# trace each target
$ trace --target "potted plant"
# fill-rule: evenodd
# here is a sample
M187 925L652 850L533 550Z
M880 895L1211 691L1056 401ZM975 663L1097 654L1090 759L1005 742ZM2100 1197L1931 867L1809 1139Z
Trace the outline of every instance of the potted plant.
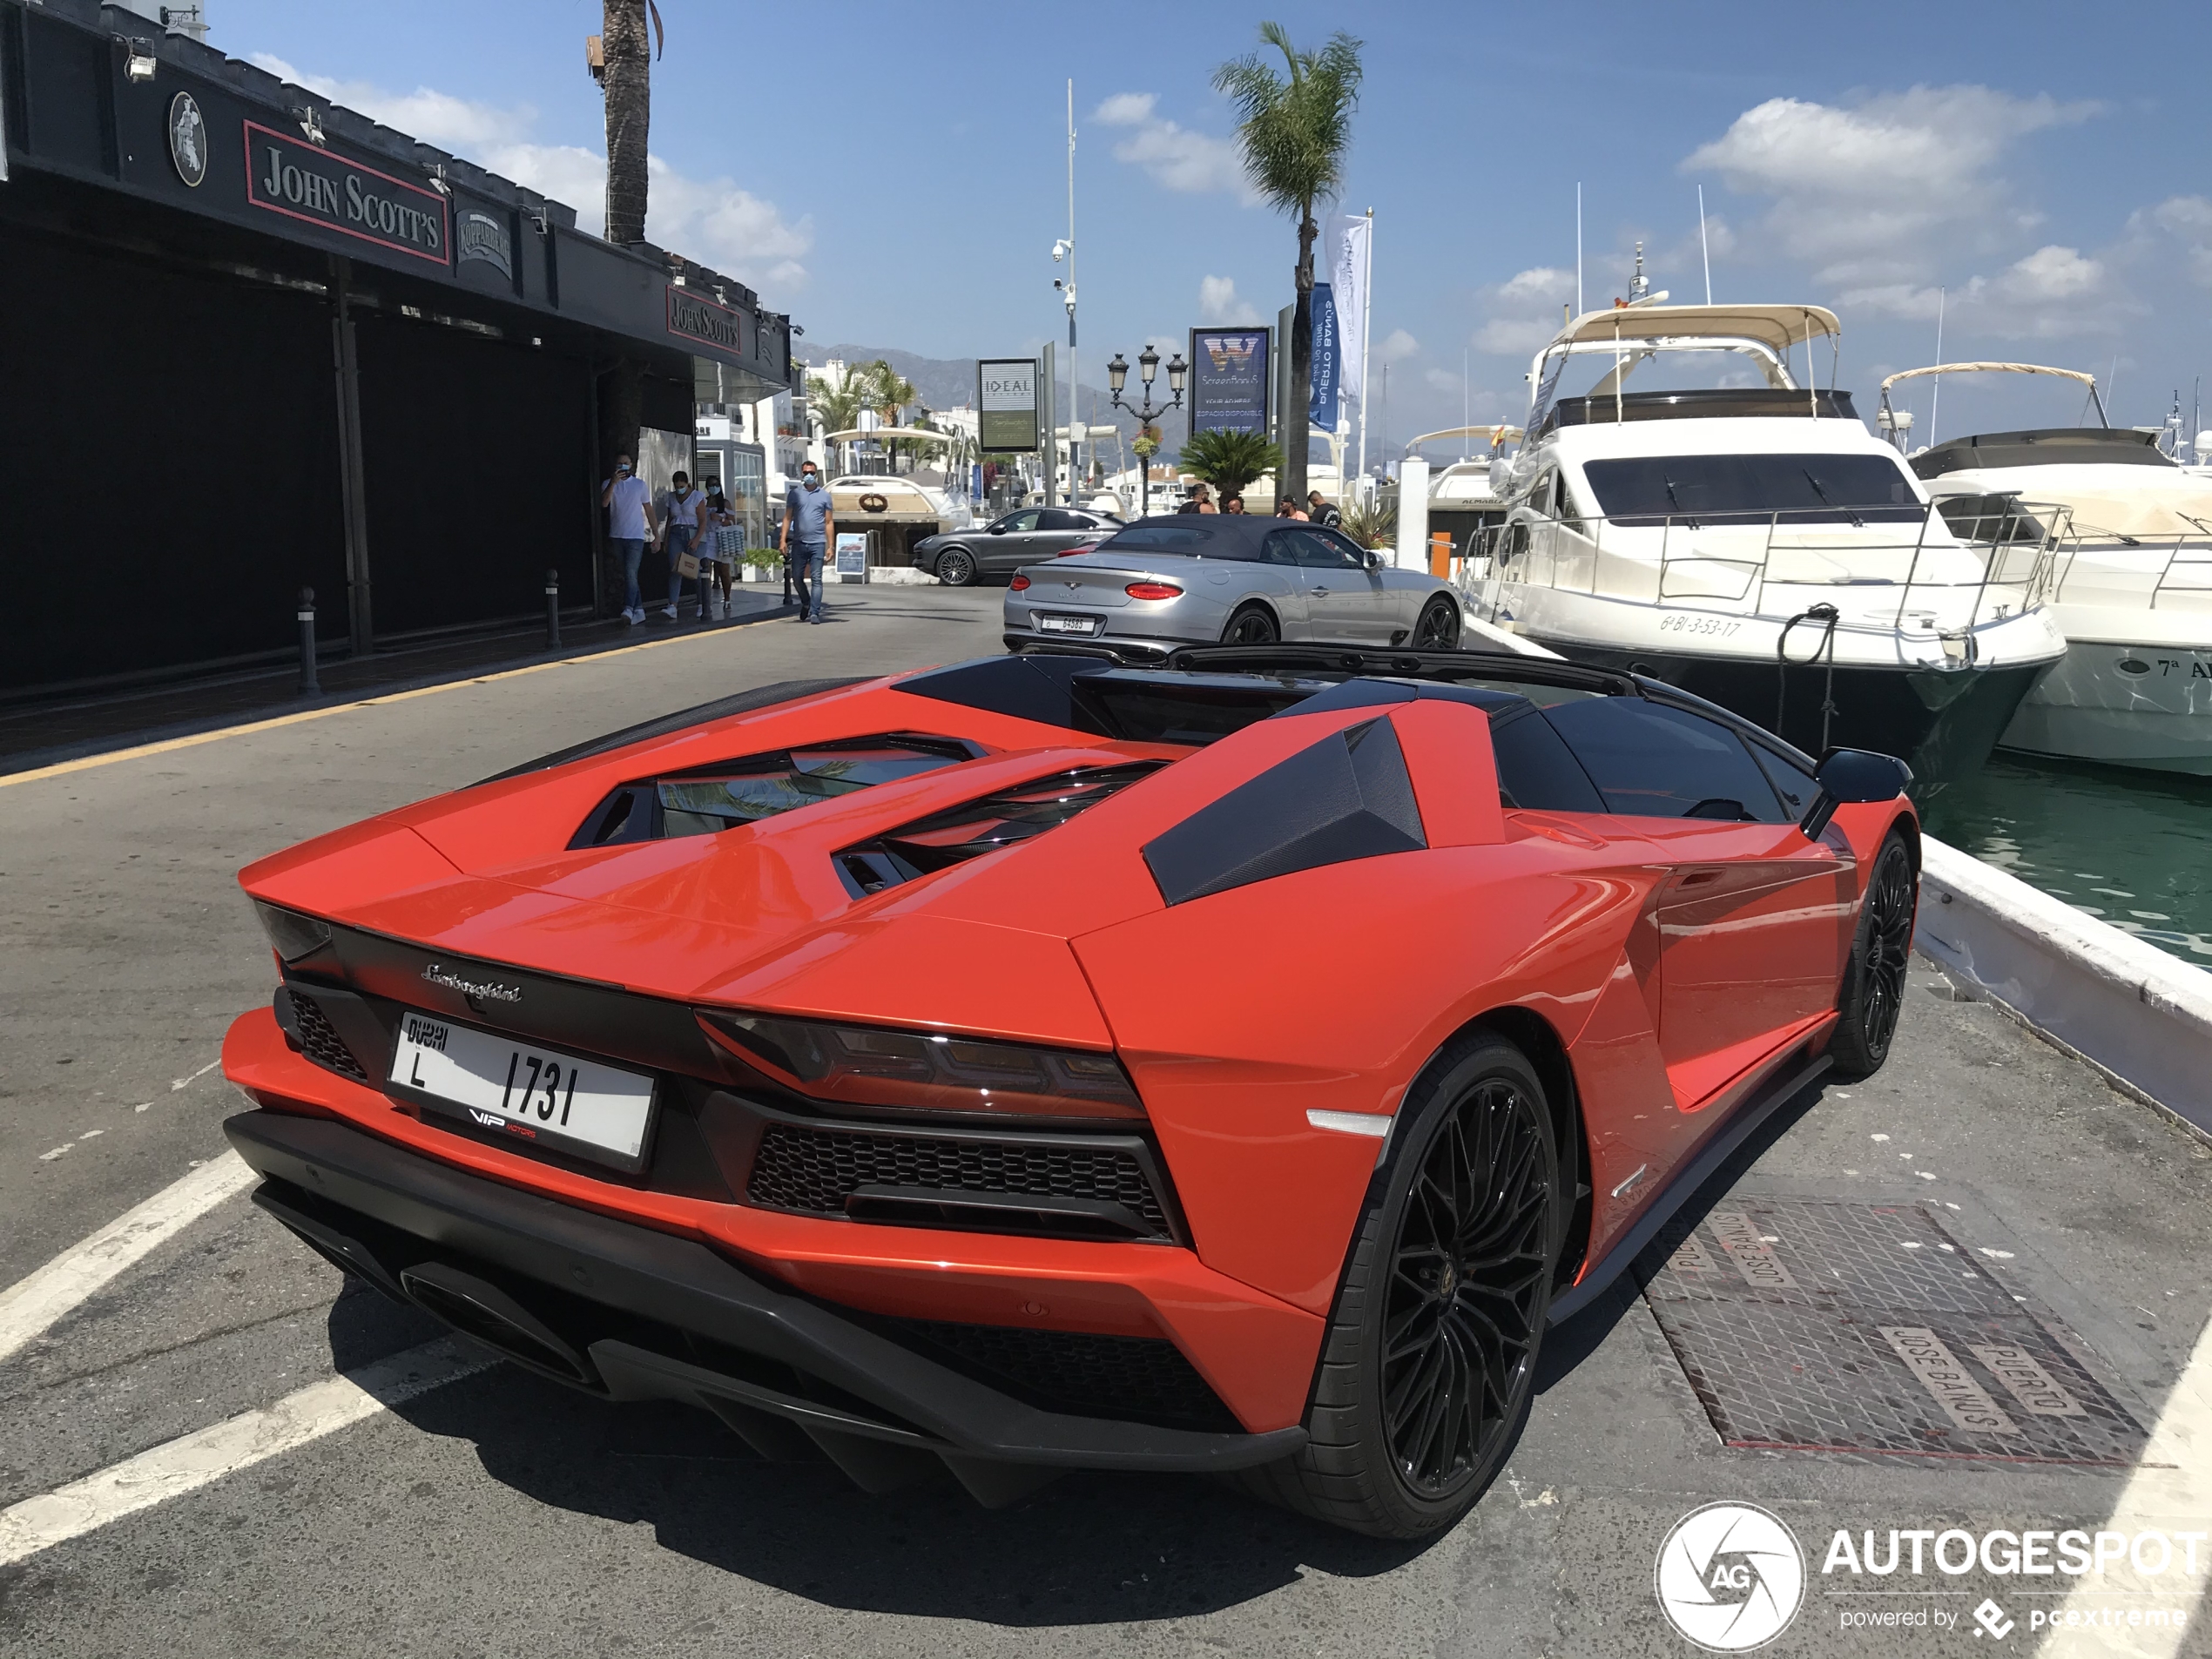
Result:
M746 549L742 556L745 581L763 583L778 579L778 573L784 562L784 555L778 549L761 547Z

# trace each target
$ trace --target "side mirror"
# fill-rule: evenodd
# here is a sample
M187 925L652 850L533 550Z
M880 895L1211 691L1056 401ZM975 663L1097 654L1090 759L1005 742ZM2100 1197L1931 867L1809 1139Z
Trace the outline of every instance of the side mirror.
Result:
M1372 549L1364 550L1364 561L1366 568L1371 570L1378 570L1384 568L1384 556L1380 551Z
M1006 534L1006 525L1002 523L994 523L988 527L988 533L995 536Z
M1905 763L1897 758L1871 752L1832 748L1821 760L1815 774L1820 791L1799 826L1807 839L1817 839L1827 827L1838 805L1870 803L1893 799L1909 786L1912 774Z

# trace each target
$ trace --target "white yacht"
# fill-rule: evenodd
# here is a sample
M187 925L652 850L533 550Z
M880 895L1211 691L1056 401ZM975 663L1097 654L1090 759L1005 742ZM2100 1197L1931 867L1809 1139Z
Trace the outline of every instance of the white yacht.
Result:
M2101 424L1982 434L1942 442L1909 460L1955 532L1981 546L2042 541L2054 550L2047 608L2068 642L2065 659L2031 689L1999 740L2008 750L2151 770L2212 775L2212 480L2161 450L2161 430L2110 428L2089 374L2020 363L1965 363L1908 370L1882 382L1884 411L1892 386L1914 376L1988 372L2050 375L2083 382Z
M1832 313L1811 305L1631 306L1576 317L1534 359L1525 440L1495 470L1508 514L1487 559L1470 560L1465 590L1470 610L1575 659L1648 673L1753 718L1815 754L1834 745L1904 756L1927 787L1979 768L2037 676L2062 657L2065 641L2040 604L2051 555L2040 541L1975 546L1957 537L1901 458L1869 432L1832 378L1840 329ZM1713 389L1628 391L1627 380L1646 364L1718 352L1750 365L1762 385ZM1596 358L1604 373L1583 395L1562 395L1570 369ZM1828 344L1831 386L1815 388L1812 352Z

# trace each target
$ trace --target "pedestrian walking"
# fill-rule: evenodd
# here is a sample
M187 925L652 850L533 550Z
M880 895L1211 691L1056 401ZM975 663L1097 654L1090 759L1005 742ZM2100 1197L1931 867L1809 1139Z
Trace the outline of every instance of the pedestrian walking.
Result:
M693 546L698 536L698 510L706 497L692 485L687 472L679 469L673 474L671 489L664 493L659 504L662 510L661 548L666 558L668 570L668 603L664 613L671 622L678 618L682 584L687 578L681 567L686 556L692 560L694 574L698 569ZM700 613L705 614L705 589L702 582Z
M727 620L732 614L732 586L735 569L743 554L743 532L735 512L716 478L707 480L707 498L701 509L702 531L699 544L702 617L707 613L711 583L720 590L722 619Z
M799 482L787 490L780 543L799 596L799 619L818 624L822 620L826 554L833 529L831 492L823 483L814 462L803 462Z
M1204 482L1193 484L1189 496L1177 509L1177 514L1210 514L1217 511L1209 496L1209 488Z
M617 455L614 475L603 483L602 506L609 514L608 538L610 550L621 562L625 585L624 619L633 626L644 621L637 578L645 542L657 538L657 517L650 488L635 474L631 455Z
M1310 511L1307 515L1310 522L1325 528L1339 528L1342 517L1339 509L1335 505L1327 502L1318 489L1310 492L1308 501Z

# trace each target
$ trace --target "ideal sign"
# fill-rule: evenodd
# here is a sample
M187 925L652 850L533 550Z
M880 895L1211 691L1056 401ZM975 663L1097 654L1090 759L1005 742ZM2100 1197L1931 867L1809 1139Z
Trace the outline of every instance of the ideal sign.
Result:
M1037 408L1037 365L1035 359L980 361L978 366L979 448L984 453L1024 453L1036 450L1040 445Z
M447 201L441 195L247 120L244 125L248 202L254 206L443 266L448 263L449 226Z

